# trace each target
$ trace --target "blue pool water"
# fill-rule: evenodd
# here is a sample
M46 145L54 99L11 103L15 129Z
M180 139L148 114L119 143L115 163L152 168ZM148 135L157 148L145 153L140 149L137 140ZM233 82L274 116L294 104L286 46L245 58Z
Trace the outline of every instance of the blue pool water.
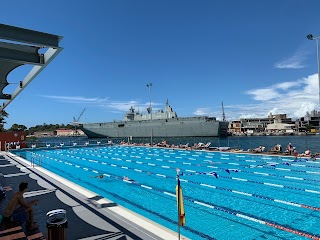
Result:
M304 159L295 160L291 157L256 155L238 153L194 151L139 147L117 146L97 146L93 147L43 149L14 151L14 153L30 161L40 162L43 167L92 191L177 232L177 210L175 194L176 178L176 168L180 168L183 174L180 178L183 190L186 216L186 226L181 229L181 233L191 239L307 239L300 234L320 236L320 177L320 163ZM122 176L127 176L137 182L131 183L122 180ZM101 179L94 177L101 174L106 176ZM218 179L211 173L217 173Z

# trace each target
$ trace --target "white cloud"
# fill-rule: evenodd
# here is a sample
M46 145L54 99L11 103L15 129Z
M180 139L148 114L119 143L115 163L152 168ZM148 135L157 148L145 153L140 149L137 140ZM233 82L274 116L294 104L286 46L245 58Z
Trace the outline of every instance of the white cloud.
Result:
M95 98L87 98L79 96L64 96L46 95L40 95L43 97L54 99L62 102L73 103L95 103L100 102L107 101L107 99Z
M286 113L288 117L295 119L305 116L307 111L318 110L317 105L318 105L319 97L318 93L319 91L318 74L314 74L307 77L290 82L284 82L276 84L260 89L251 89L245 93L249 95L255 100L255 103L241 105L237 104L229 105L224 103L226 118L229 120L235 120L241 118L258 118L267 117L270 112L274 114ZM196 109L194 113L196 115L221 116L221 111L214 112L212 108L207 108L203 106ZM218 105L215 109L221 109Z
M275 89L269 88L264 88L266 89L261 89L249 90L247 93L251 95L253 95L253 99L256 100L265 101L273 99L279 96L279 94Z
M301 103L300 107L295 111L294 111L293 115L298 118L302 116L306 116L305 115L307 111L310 112L315 109L317 104L310 102L304 102L302 103Z
M240 118L258 118L263 117L256 114L243 114L238 117Z
M274 85L275 88L283 90L286 90L290 88L299 86L302 84L298 81L294 82L284 82Z
M301 63L305 60L307 52L301 50L297 50L294 54L286 59L285 59L274 64L275 69L276 68L283 69L300 69L306 67Z
M210 108L197 108L193 113L194 115L201 116L209 116L211 112Z
M108 110L113 113L126 112L130 109L131 105L136 111L140 110L145 113L147 107L149 106L150 102L142 103L141 102L137 100L123 101L113 101L108 98L97 98L99 97L92 98L88 98L80 96L58 96L46 95L42 95L42 97L53 99L60 102L78 104L86 105L90 105L102 107ZM164 105L158 103L152 102L152 107L154 111L158 110L160 105Z
M259 118L268 116L271 111L273 114L282 113L286 113L288 117L297 118L303 117L307 111L311 111L318 108L317 107L319 99L318 96L319 86L318 79L318 75L314 74L307 77L295 80L291 82L284 82L275 84L259 89L251 89L245 92L255 100L253 103L247 104L234 104L232 105L224 104L225 112L227 120L233 120L243 118L255 117ZM134 107L136 111L146 112L146 108L149 106L149 102L141 102L141 100L119 101L115 101L108 98L100 98L98 97L88 98L81 96L41 96L53 99L53 100L71 104L80 104L83 106L101 107L112 113L122 113L127 112L130 107ZM193 115L198 116L213 116L219 119L223 118L220 104L214 108L204 106L200 106L193 111ZM163 107L163 104L153 102L152 105L154 111Z

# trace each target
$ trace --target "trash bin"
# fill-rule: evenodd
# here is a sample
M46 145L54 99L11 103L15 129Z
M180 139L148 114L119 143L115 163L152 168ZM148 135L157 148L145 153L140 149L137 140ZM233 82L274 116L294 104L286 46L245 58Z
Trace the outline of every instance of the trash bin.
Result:
M48 216L47 225L46 223L47 229L47 240L66 240L66 229L68 226L68 224L66 216L66 210L62 209L57 209L55 210L49 211L46 215Z

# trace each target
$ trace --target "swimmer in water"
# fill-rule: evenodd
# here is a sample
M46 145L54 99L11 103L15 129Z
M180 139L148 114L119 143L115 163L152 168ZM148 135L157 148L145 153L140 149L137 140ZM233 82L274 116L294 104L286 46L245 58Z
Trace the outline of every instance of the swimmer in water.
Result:
M104 178L104 175L99 175L97 176L93 176L90 178L97 178L101 179Z
M126 176L125 175L122 179L125 181L127 181L135 183L135 181Z

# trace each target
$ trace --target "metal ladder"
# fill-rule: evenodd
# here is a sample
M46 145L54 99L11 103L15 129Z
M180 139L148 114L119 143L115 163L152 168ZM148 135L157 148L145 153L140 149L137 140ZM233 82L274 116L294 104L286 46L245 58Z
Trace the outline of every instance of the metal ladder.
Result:
M35 165L42 166L42 157L40 155L32 154L31 161L31 166L34 167ZM38 164L36 164L36 160L38 160Z

